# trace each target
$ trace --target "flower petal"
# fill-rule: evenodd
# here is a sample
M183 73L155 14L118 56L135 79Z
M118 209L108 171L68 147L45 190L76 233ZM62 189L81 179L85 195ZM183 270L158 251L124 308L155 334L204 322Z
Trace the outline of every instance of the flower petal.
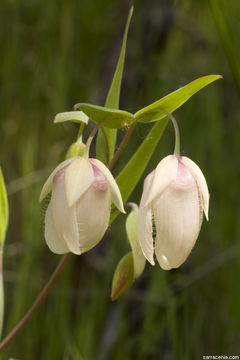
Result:
M75 205L76 209L78 229L79 235L79 245L81 253L85 252L89 250L97 244L102 238L108 226L110 214L111 196L109 185L105 191L101 191L93 184L81 197Z
M44 184L42 189L40 195L39 201L41 202L51 191L52 189L52 185L53 179L56 173L64 167L70 164L75 158L70 158L60 163L53 171L48 178Z
M71 252L79 255L81 252L79 244L79 239L77 218L76 213L76 206L69 207L67 201L65 190L65 172L61 172L58 176L54 178L54 182L52 190L51 205L52 215L55 226L56 232L61 236L62 236L68 247Z
M88 160L82 157L78 157L77 159L72 162L70 166L66 169L65 178L65 188L68 206L70 207L73 206L86 191L94 181L94 173L91 165Z
M186 190L179 190L179 188L170 185L158 198L153 201L153 212L155 221L156 229L155 251L157 259L161 267L165 270L178 267L185 261L192 249L197 239L200 230L202 219L202 211L199 205L198 189L194 177Z
M108 168L100 161L96 159L91 158L90 161L91 162L97 167L101 170L107 179L110 186L111 191L112 201L116 206L122 213L126 213L125 212L121 195L120 191L116 182L114 178Z
M196 163L195 163L190 159L187 157L182 156L180 161L186 166L191 173L192 175L195 179L199 188L199 190L201 194L202 201L202 205L207 221L208 219L209 199L209 193L207 184L204 176L201 170Z
M153 259L154 253L153 243L152 230L153 232L152 223L152 211L150 206L144 206L145 203L150 191L154 177L155 171L154 171L148 175L144 182L144 187L139 209L138 218L138 236L140 245L143 253L147 260L153 265L155 265L154 258Z
M144 269L146 262L146 260L142 252L142 250L139 243L138 234L138 217L139 209L137 205L135 205L130 213L127 218L126 223L126 229L128 238L132 249L133 257L134 273L134 277L137 278L141 275Z
M178 165L178 159L177 157L173 155L169 155L160 161L160 162L156 168L154 177L151 188L145 203L144 206L146 206L150 204L156 197L160 195L163 190L176 178Z
M52 215L51 207L50 203L46 211L45 218L45 239L47 244L51 251L57 254L62 254L67 253L70 251L69 250L66 243L62 237L61 235L57 234Z

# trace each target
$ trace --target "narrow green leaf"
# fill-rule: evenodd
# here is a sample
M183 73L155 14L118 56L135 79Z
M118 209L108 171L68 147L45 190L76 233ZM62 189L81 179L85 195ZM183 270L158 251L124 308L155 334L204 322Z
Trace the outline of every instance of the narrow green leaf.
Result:
M127 39L129 27L133 11L133 6L132 6L129 13L125 28L121 50L115 72L108 94L105 104L105 107L119 109L120 87L121 89L122 76L124 67ZM96 151L97 158L106 164L106 146L104 138L102 133L98 132ZM111 161L112 155L113 157L116 142L117 130L115 129L111 129L107 128L105 131L108 143L109 149L109 158Z
M4 180L1 168L0 169L0 248L2 249L5 237L8 224L9 211L8 206L8 202L6 189Z
M135 113L135 119L141 122L151 122L155 121L160 120L167 116L160 110L168 111L167 112L171 113L185 103L189 98L207 85L216 80L223 77L220 75L209 75L197 79L185 86L173 92L157 101L142 109Z
M239 65L240 59L240 54L239 47L236 41L236 35L231 27L231 20L227 18L226 13L226 7L228 3L226 1L218 0L210 0L211 9L223 47L231 69L238 91L240 91L240 69Z
M88 123L88 116L83 113L85 112L79 111L72 111L70 112L65 112L59 113L55 116L54 123L61 123L66 121L70 121L78 123L82 123L82 122L86 124Z
M141 177L143 172L145 169L167 125L168 119L165 119L161 121L156 123L150 131L141 145L118 176L116 179L118 185L122 196L123 202L126 202L128 198L134 189ZM111 222L115 219L119 212L115 211L111 216Z
M108 128L121 128L125 127L130 123L134 121L134 115L126 111L115 109L100 106L89 104L84 103L80 103L76 105L78 109L85 113L89 118L98 124Z

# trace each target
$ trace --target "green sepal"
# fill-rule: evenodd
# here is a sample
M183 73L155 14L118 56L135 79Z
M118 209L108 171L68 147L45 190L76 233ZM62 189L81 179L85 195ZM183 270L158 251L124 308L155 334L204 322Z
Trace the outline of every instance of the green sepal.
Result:
M166 114L161 111L163 110L169 113L173 112L175 110L185 103L190 97L209 84L218 79L223 77L220 75L209 75L207 76L201 77L195 80L183 87L175 91L155 102L143 108L134 114L135 119L140 122L151 122L160 120L166 117Z
M115 270L112 283L111 298L112 302L113 301L120 297L132 284L134 280L134 270L133 257L132 252L129 252L120 260Z
M0 166L0 249L2 249L4 242L8 224L9 216L9 211L8 202L7 193L4 180L2 171Z
M102 126L109 128L123 128L127 126L132 122L134 121L134 115L126 111L115 109L84 103L80 103L76 105L75 106L75 107L83 112L96 123Z
M73 142L75 143L71 144L66 154L66 159L72 158L78 156L83 157L85 152L86 146L84 143L80 142Z
M80 111L71 111L69 112L65 112L59 113L55 116L54 123L60 123L68 121L71 121L77 123L81 123L88 124L88 117L84 112Z

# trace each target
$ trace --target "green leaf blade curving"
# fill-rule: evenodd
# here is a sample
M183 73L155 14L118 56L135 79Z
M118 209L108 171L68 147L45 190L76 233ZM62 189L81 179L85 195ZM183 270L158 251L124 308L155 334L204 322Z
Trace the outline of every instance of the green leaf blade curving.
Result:
M129 112L121 110L104 107L101 106L84 103L80 103L76 105L79 110L80 110L90 118L96 123L107 128L111 128L115 129L119 128L123 128L130 124L130 123L134 121L134 115Z
M0 166L0 247L2 251L2 249L4 242L8 224L9 212L7 194L5 184L1 168Z
M152 122L160 120L167 116L161 111L163 110L170 113L177 109L187 101L190 97L209 84L216 80L217 80L223 77L220 75L209 75L197 79L193 81L185 86L175 91L155 102L142 109L135 113L135 119L140 122Z

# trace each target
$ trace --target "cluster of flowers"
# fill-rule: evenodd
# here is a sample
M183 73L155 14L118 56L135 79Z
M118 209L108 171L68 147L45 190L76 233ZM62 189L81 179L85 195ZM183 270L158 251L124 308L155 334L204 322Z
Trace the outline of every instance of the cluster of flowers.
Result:
M162 269L167 270L179 267L186 259L191 251L197 239L202 224L203 212L208 220L209 193L206 181L200 169L192 160L183 156L169 155L160 161L157 167L146 177L138 213L137 238L142 253L149 262L154 265L154 253ZM40 198L41 200L51 192L51 199L46 212L45 221L45 238L48 246L54 253L61 254L69 252L79 255L93 248L102 238L108 226L112 201L121 212L125 213L120 191L110 171L103 163L96 159L76 156L61 163L50 176L43 187Z

